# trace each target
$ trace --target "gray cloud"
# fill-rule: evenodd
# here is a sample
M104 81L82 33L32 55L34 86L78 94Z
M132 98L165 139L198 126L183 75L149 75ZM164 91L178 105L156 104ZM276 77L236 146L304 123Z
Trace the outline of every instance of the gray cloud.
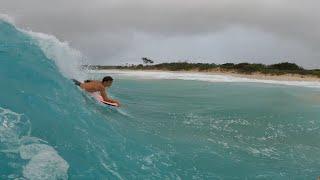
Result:
M320 67L320 25L318 21L320 13L316 8L320 5L320 1L312 0L242 0L238 1L230 0L139 0L135 1L125 0L94 0L86 1L70 0L66 1L60 0L53 1L37 0L22 1L16 0L0 0L1 5L0 12L9 14L14 17L19 25L37 31L53 34L63 40L70 41L72 45L84 52L92 63L98 64L113 64L129 62L136 62L140 56L149 56L158 59L205 59L216 62L232 61L237 62L248 59L254 62L272 63L283 59L293 61L308 67Z

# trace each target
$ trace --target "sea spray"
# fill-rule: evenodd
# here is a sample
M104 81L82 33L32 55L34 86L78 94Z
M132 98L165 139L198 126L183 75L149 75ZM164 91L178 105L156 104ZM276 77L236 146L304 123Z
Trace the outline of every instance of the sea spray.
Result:
M55 36L39 32L35 32L31 30L27 30L17 27L13 18L8 15L4 14L0 14L0 20L3 23L8 23L17 30L25 34L30 37L33 41L29 43L34 43L38 45L47 58L55 62L55 63L59 68L60 72L64 75L69 78L77 78L82 80L85 79L85 75L82 70L82 64L86 64L86 60L83 54L79 51L75 49L70 47L69 43L65 41L65 42L61 41L57 38Z
M18 129L17 133L35 141L20 144L25 138L11 133L7 134L6 128L10 127L10 123L14 122L17 116L8 116L1 124L4 131L0 131L4 144L10 145L10 148L4 148L0 153L0 161L1 167L0 171L1 179L13 179L23 177L30 179L54 179L79 178L84 177L88 178L122 176L114 172L118 165L108 155L110 148L120 149L124 138L107 123L121 114L104 108L73 84L69 78L74 77L81 80L83 76L77 67L81 62L81 53L69 47L67 43L60 42L52 36L20 29L10 22L0 20L0 79L3 83L0 93L0 106L4 109L19 113L28 118L30 134ZM118 142L112 146L108 146L103 142ZM123 152L117 151L119 155L123 156ZM109 170L104 169L107 165ZM107 118L106 113L111 116Z
M130 74L122 76L116 73L111 74L115 80L108 92L120 99L124 106L119 110L101 105L91 98L72 83L68 78L74 76L72 65L66 65L67 69L62 70L61 64L69 62L65 59L77 59L78 55L73 58L67 58L75 53L61 44L51 47L52 40L45 41L46 37L39 40L34 36L18 29L13 24L0 22L0 81L2 85L0 91L0 179L174 179L313 179L319 175L320 150L318 143L320 136L319 105L320 101L318 89L293 86L281 86L268 84L226 81L220 82L207 82L212 77L182 76L166 78L167 74L155 74L150 78L143 78L146 74L141 73L140 77ZM88 77L100 78L111 73L90 73ZM61 50L53 50L60 47L67 49Z

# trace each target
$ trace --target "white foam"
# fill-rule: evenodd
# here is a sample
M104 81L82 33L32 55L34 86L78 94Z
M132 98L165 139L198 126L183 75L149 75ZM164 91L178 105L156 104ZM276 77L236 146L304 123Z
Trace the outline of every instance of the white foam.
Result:
M23 176L27 178L28 179L36 180L51 179L66 179L68 178L67 173L69 166L67 162L62 158L58 155L58 154L52 147L42 144L34 144L26 146L20 149L21 156L24 158L30 158L30 160L23 170Z
M6 14L0 14L0 20L2 20L9 23L14 25L15 24L15 20L13 18Z
M22 159L30 159L36 155L43 151L55 151L52 147L45 144L30 144L26 145L22 145L19 150L20 150L20 155Z
M29 160L27 164L23 169L22 173L24 177L31 180L46 179L67 179L68 177L67 173L69 166L67 162L62 158L54 148L46 144L46 142L38 138L30 136L31 126L29 119L24 116L23 114L19 114L8 109L2 108L0 106L0 152L10 157L11 153L19 154L21 158L25 160ZM20 161L15 161L13 162L8 162L8 164L16 164Z
M27 118L22 118L22 115L9 110L10 109L5 109L0 107L1 112L0 115L0 152L17 152L17 150L20 145L19 141L22 136L27 135L30 133L30 122Z
M27 34L33 38L38 44L41 49L47 57L48 58L54 61L59 68L59 69L66 77L70 78L74 78L83 79L83 75L80 71L83 59L83 56L80 51L79 51L75 49L71 48L68 42L62 42L58 40L55 36L37 32L29 31L31 30L25 31L27 30L19 29L23 32Z
M4 14L0 14L0 20L7 22L14 26L17 30L26 34L33 38L37 44L41 49L48 59L53 60L58 67L61 73L66 77L71 78L84 79L85 75L80 71L82 63L84 65L84 57L81 52L71 47L68 42L63 42L59 40L59 39L52 35L47 34L38 32L34 32L30 30L27 30L17 27L14 22L14 19L8 15Z
M203 73L176 72L172 72L150 71L139 71L119 70L92 70L88 72L95 73L113 74L121 76L134 77L144 79L167 79L190 80L202 81L213 82L240 82L257 83L276 84L283 85L296 86L316 88L320 88L320 81L290 81L270 80L266 80L256 79L237 77L229 75L219 75Z

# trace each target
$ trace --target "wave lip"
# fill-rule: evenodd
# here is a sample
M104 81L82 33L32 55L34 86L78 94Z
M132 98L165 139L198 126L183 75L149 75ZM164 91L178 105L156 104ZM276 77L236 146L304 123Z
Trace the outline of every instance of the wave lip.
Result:
M162 79L193 80L197 81L216 82L236 82L251 83L255 83L276 84L281 85L296 86L314 88L320 88L320 81L293 81L271 80L266 80L246 78L241 77L237 77L230 75L219 75L203 73L179 72L171 72L151 71L147 71L113 70L91 70L88 72L99 73L107 73L121 76L141 78L142 79Z
M69 78L76 78L81 79L84 75L79 71L83 62L82 63L83 56L81 52L75 49L71 48L68 42L62 42L58 39L55 36L37 32L22 30L21 28L20 31L21 31L33 38L37 43L48 59L53 60L58 67L62 74Z
M0 21L10 24L12 26L18 31L26 35L32 39L39 47L48 59L53 60L63 75L69 78L73 78L84 79L85 75L80 71L82 63L84 65L84 55L79 51L71 47L68 42L64 41L60 41L57 37L47 34L23 29L16 26L14 19L10 16L6 14L0 14Z
M0 57L1 61L0 72L0 79L7 82L6 87L1 89L0 104L0 179L14 178L21 179L67 179L69 166L68 162L63 159L52 145L45 141L36 137L31 136L31 125L37 126L40 119L44 115L38 112L48 112L47 117L40 121L49 121L53 119L51 117L61 112L57 104L61 105L61 94L65 94L63 86L75 87L70 84L65 83L69 81L62 76L79 78L79 67L81 63L82 56L80 52L70 47L68 43L59 41L56 37L42 33L38 33L18 28L14 23L14 19L7 15L0 14L0 46ZM51 97L55 99L52 102Z
M6 14L0 14L0 20L2 20L9 23L13 25L15 24L15 22L13 18Z

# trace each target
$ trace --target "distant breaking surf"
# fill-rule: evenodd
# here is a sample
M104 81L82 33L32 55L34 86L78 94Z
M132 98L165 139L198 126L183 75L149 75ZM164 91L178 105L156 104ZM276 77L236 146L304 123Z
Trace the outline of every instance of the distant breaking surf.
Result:
M230 75L220 75L203 73L187 72L172 72L158 71L154 71L124 70L90 70L90 72L99 73L107 73L116 75L121 76L132 77L146 79L164 79L191 80L211 82L232 82L255 83L276 84L281 85L296 86L314 88L320 88L320 81L293 81L271 80L267 80L248 78L241 77L237 77Z

